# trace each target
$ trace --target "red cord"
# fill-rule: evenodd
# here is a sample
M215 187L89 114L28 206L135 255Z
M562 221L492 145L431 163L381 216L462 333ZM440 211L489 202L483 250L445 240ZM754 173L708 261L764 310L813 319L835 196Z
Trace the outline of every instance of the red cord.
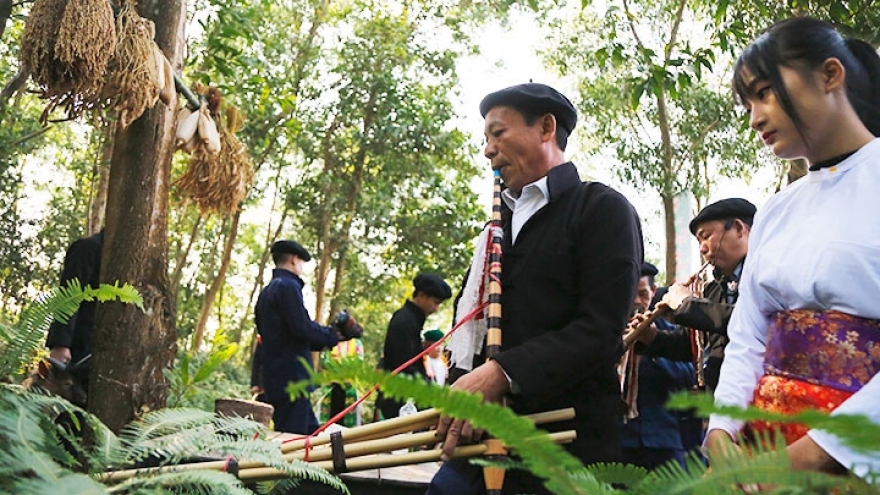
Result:
M336 422L352 411L381 386L377 382L374 386L355 402L330 419L313 432L311 436L315 436L327 429L330 425ZM445 338L434 343L409 360L390 372L391 375L395 375L415 362L421 359L429 352L443 343L447 339ZM488 303L484 303L463 317L450 331L446 336L450 335L460 328L464 323L472 319L488 307ZM309 443L308 436L304 437L300 436L283 441L285 443L306 438L307 450ZM306 462L308 458L308 450L305 458Z

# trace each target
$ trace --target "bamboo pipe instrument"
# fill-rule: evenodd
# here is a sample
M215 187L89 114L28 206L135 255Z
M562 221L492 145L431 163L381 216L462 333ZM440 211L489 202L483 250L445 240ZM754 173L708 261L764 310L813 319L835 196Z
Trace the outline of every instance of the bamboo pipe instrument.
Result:
M389 428L379 428L379 426L389 426L395 435L435 425L440 413L435 409L429 409L412 415L387 420L341 431L345 447L346 457L350 447L361 443L387 441L388 438L364 440L368 435L375 435L380 432L388 432ZM117 483L138 475L155 474L185 470L225 470L228 461L223 460L139 469L131 469L106 472L97 479L103 483ZM573 419L576 413L572 407L524 416L538 425ZM313 459L317 456L324 456L328 453L332 454L332 448L323 446L330 443L330 434L316 436L322 443L318 444L310 443L309 460ZM365 447L361 446L351 452L359 451L359 457L371 453L387 452L405 447L394 444L366 453L367 448L375 448L384 444L375 443ZM286 460L305 459L305 452L296 452L305 448L305 443L298 448L290 449L282 457ZM238 470L265 468L264 464L257 461L240 461ZM424 445L437 442L436 434L432 431L421 434L420 441L430 436L429 440L405 446ZM398 439L402 442L416 440L414 439ZM316 446L321 447L316 451L310 449ZM410 430L401 430L408 426Z
M351 472L372 469L383 468L439 461L442 449L431 450L394 455L384 455L356 458L346 462L346 472ZM244 481L262 481L289 477L288 473L267 467L244 469L239 471L239 478ZM460 447L456 448L452 458L473 457L486 454L489 449L488 441L480 444ZM571 430L548 434L558 444L572 442L576 437L576 432ZM319 461L310 464L333 472L335 468L333 461Z
M365 437L375 438L377 434L389 435L385 432L391 431L395 434L429 427L435 425L440 415L439 411L435 409L429 409L411 415L395 418L350 429L342 430L342 439L346 442L356 441ZM282 454L329 444L331 440L331 433L326 433L313 437L304 437L281 445ZM116 482L125 480L137 474L165 472L173 470L179 466L165 466L156 468L119 470L105 473L100 479L104 482ZM223 470L226 466L226 461L205 461L207 462L192 463L183 465L188 469ZM262 463L255 461L244 461L239 463L239 469L263 467Z
M493 359L500 353L502 345L502 330L501 326L502 308L501 300L502 290L501 284L502 264L502 237L493 233L488 261L489 281L488 301L486 355L489 360ZM491 224L498 229L502 228L502 191L500 170L494 170L492 214ZM485 466L483 470L484 479L487 495L496 495L501 493L504 480L504 469L493 466ZM494 438L487 440L487 453L490 459L502 462L506 457L506 451L501 441ZM501 405L507 405L503 399Z
M425 432L368 440L363 440L343 445L345 459L418 446L436 444L439 440L433 430ZM576 415L572 407L558 410L551 411L525 416L536 425L551 423L573 419ZM297 451L283 456L284 460L304 460L308 458L308 462L328 460L332 458L333 453L331 448L322 447L310 452Z
M625 334L623 338L623 343L626 348L630 347L647 328L658 318L672 309L667 302L661 300L656 306L654 310L647 313L645 319L638 323L633 330ZM706 261L697 272L690 277L689 281L696 279L709 265L709 261Z

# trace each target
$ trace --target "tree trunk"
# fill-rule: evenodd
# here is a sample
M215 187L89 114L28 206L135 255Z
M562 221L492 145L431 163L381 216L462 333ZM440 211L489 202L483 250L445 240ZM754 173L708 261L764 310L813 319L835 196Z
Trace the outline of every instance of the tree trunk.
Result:
M674 199L672 195L665 194L661 194L664 210L666 245L666 276L665 283L667 286L674 283L677 269L676 256L676 237L675 228Z
M213 277L213 281L205 295L201 308L198 321L193 336L192 349L197 352L203 341L206 324L217 295L225 282L225 275L231 261L231 256L234 245L237 238L238 226L241 213L240 208L233 216L226 239L219 269L217 274Z
M132 283L144 298L144 309L113 302L99 305L94 330L89 409L113 431L118 432L139 414L164 407L168 393L168 384L163 371L170 368L176 355L175 311L167 276L167 219L171 161L174 150L174 109L159 103L134 122L127 130L117 130L109 182L105 240L103 248L101 281L106 283L118 281ZM156 22L156 42L176 67L180 63L186 4L177 0L141 0L138 12Z
M174 300L177 301L177 293L179 289L182 277L182 269L196 239L198 238L199 228L204 217L202 213L199 211L191 229L189 238L186 247L179 252L175 260L175 267L171 277L171 286L175 296Z
M105 221L109 180L111 162L113 151L113 132L116 126L112 123L108 123L101 129L102 139L99 154L95 162L95 168L91 194L89 199L88 220L88 231L89 235L99 232L104 225Z

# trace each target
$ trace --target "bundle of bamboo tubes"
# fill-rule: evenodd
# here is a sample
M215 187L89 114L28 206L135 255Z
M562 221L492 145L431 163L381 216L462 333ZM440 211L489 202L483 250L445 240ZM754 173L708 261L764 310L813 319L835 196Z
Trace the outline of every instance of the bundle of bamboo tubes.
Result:
M434 431L422 431L436 424L441 414L437 409L428 409L411 415L310 437L305 437L281 444L282 458L286 461L299 460L336 473L409 465L440 460L441 449L433 449L393 455L376 455L407 448L436 445L438 440ZM228 461L203 462L154 468L121 470L104 473L98 480L105 483L119 483L135 476L193 470L226 470ZM290 476L284 472L255 461L240 460L238 464L238 478L251 482L278 479ZM573 407L525 416L537 425L569 420L575 416ZM480 444L457 447L453 457L472 457L485 454L488 448L485 442ZM576 436L574 430L548 434L556 443L572 442Z

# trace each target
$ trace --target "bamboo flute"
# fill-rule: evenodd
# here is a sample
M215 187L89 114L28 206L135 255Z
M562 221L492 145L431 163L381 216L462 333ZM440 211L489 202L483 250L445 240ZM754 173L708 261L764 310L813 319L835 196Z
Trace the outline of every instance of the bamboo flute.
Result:
M501 299L502 289L501 285L502 263L502 239L498 232L502 227L502 190L500 169L494 171L492 214L491 224L497 229L493 230L488 262L489 280L486 354L488 359L493 359L500 353L502 344L502 330L501 326L502 308ZM501 493L504 479L504 469L493 466L485 466L483 470L484 479L487 495L497 495ZM492 438L486 441L487 447L487 459L501 461L506 458L506 451L500 440ZM506 401L502 400L502 405L506 405Z
M670 307L667 303L661 300L652 312L647 313L646 318L637 324L633 330L625 334L623 338L624 347L630 347L647 328L659 317L668 311L675 309ZM706 261L696 273L691 276L689 280L695 280L709 265L709 261Z

